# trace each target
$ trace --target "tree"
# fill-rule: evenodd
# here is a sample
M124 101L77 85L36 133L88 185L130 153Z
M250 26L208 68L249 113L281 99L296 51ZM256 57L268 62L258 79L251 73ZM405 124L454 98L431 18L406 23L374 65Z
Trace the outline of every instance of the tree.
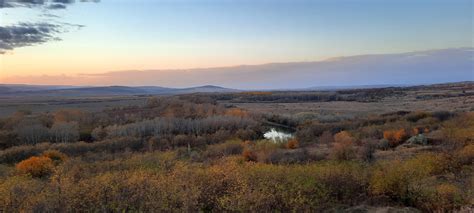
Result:
M47 139L49 135L48 132L50 131L46 127L40 124L36 124L24 125L21 124L16 128L16 132L18 136L22 143L31 144L35 144Z
M55 123L54 123L50 130L50 134L52 139L52 141L65 143L66 142L74 142L78 140L79 138L79 130L77 122L57 122Z
M91 134L92 138L96 141L99 141L105 139L107 135L107 133L105 129L102 127L100 126L92 130Z

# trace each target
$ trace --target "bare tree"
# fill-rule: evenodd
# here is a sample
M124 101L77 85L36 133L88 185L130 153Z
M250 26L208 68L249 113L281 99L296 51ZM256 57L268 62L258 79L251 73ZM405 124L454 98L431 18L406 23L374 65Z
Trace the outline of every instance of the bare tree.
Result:
M55 123L54 123L50 130L51 140L55 142L64 142L62 143L69 142L74 142L78 140L79 138L79 130L77 122L57 122Z
M21 141L27 144L35 144L47 140L49 134L48 133L48 128L40 124L30 124L32 125L28 125L22 126L24 125L19 125L19 127L17 127L15 132L16 132L18 136Z

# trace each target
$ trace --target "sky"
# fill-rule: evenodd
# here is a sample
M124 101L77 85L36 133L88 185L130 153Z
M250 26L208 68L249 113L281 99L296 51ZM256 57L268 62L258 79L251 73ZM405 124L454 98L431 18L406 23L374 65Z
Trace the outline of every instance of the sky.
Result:
M71 78L120 71L162 70L219 67L273 63L315 61L326 60L335 57L374 54L386 54L450 48L473 47L473 0L276 0L102 0L98 1L45 0L24 0L22 4L12 0L0 0L0 83L42 83L38 79L50 79L45 83L89 84L83 81L60 82L61 76Z

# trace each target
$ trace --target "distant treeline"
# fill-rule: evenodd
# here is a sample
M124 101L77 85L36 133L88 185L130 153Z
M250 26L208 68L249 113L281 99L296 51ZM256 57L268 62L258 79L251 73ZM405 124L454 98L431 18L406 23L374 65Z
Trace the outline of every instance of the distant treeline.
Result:
M205 94L208 96L217 101L227 101L236 103L243 102L265 102L274 103L311 102L345 101L371 102L378 101L389 96L401 96L405 95L405 92L398 88L383 88L379 89L358 89L334 91L283 91L261 92L248 92L224 94Z

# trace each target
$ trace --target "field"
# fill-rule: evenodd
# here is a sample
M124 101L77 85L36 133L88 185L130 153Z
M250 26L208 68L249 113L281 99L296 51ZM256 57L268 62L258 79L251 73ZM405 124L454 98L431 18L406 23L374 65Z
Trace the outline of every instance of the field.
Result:
M454 211L471 212L474 200L474 165L474 82L463 82L425 86L333 90L323 91L241 91L221 93L197 93L173 95L152 95L56 97L0 97L0 212L68 212L72 211L139 212L169 211L190 212L252 211L355 212L450 212ZM266 139L263 134L271 129L292 134L289 139L280 140Z
M372 114L381 114L396 111L430 111L430 112L447 110L450 111L470 111L474 110L474 86L470 84L463 86L448 86L450 85L431 87L420 87L398 88L393 92L401 92L401 94L387 96L377 100L363 101L334 101L312 102L292 102L286 103L276 102L248 102L236 103L232 101L223 101L222 103L234 105L248 110L260 113L273 113L287 115L295 115L299 113L313 113L322 115L329 114L334 114L354 116L366 116Z
M137 105L143 105L146 101L147 97L133 96L113 96L111 97L36 97L0 97L0 117L7 117L13 114L19 110L26 110L35 113L52 112L64 108L86 110L84 111L96 112L111 107L115 107Z

